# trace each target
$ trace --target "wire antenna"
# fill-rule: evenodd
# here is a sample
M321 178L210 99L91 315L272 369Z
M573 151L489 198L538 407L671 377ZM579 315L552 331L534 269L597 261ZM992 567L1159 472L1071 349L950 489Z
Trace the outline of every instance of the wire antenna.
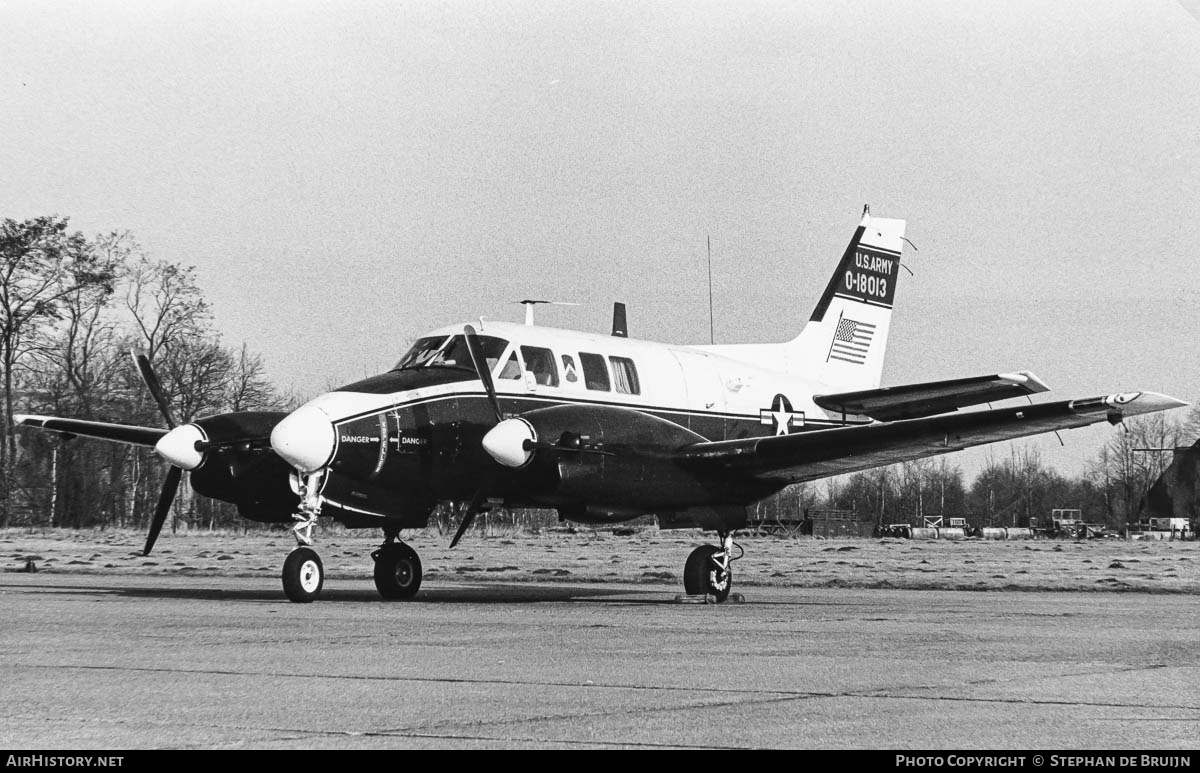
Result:
M710 321L710 344L715 344L714 324L713 303L712 278L711 241L711 236L706 234L708 265L708 286Z

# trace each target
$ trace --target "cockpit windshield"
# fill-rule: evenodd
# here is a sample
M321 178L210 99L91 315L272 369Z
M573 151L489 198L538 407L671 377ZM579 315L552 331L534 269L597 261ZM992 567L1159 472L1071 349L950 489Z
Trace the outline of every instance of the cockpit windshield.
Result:
M395 366L394 370L435 367L461 368L469 370L474 370L464 334L449 337L443 336L420 338ZM489 370L493 369L508 345L507 340L489 336L479 335L478 339L484 356L487 361Z

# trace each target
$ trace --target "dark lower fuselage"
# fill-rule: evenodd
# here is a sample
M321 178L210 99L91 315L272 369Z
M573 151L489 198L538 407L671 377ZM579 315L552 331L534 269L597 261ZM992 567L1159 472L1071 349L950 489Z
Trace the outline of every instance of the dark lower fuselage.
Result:
M500 408L505 414L528 417L540 425L539 442L557 444L565 434L585 437L588 450L537 449L528 465L515 470L500 466L482 447L483 436L497 423L490 405L478 382L462 371L446 371L436 381L426 372L417 384L408 372L392 372L339 390L342 409L353 406L359 393L363 410L335 418L336 444L321 494L344 513L330 513L349 522L381 516L421 526L438 501L466 501L481 491L514 507L554 507L566 518L582 521L620 521L651 512L671 512L706 506L742 506L775 492L778 486L733 476L722 479L696 475L667 456L670 451L694 442L768 435L759 417L684 410L630 403L571 400L538 395L499 395Z

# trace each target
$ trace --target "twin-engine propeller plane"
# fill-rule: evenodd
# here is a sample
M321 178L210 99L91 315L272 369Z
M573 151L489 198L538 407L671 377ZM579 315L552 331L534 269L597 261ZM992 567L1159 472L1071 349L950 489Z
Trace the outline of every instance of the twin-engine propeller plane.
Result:
M1047 391L1037 376L1025 371L887 387L879 387L899 272L905 221L873 217L866 211L807 323L795 338L779 344L684 346L629 339L619 303L612 336L492 321L437 329L421 337L390 371L322 394L290 413L227 413L177 426L147 359L138 357L139 367L167 422L167 430L51 417L16 416L23 426L150 446L171 465L144 550L151 551L185 469L196 492L236 504L243 517L262 522L294 522L298 546L283 563L282 583L289 600L309 603L321 593L325 571L310 539L313 524L324 515L353 528L381 528L384 542L373 554L375 585L385 599L411 598L421 586L421 559L399 536L402 530L423 528L439 502L469 502L451 547L488 504L556 509L563 520L603 525L655 513L662 529L695 528L716 533L716 543L695 548L684 564L684 590L726 600L732 587L735 532L747 525L747 508L791 484L936 455L983 444L1174 408L1186 403L1153 392L1126 392L1090 398L960 412L964 408Z

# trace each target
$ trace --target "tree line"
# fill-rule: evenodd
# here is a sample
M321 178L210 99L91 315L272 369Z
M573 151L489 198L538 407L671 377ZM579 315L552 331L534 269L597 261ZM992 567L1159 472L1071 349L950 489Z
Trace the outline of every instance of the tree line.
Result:
M1200 435L1200 406L1176 417L1164 412L1128 419L1115 429L1109 441L1086 463L1084 471L1076 476L1064 475L1047 465L1035 445L1015 443L995 445L972 481L947 457L930 457L793 487L757 507L756 518L767 521L785 520L809 510L843 510L880 526L898 523L921 525L925 517L963 517L971 528L1029 526L1033 517L1045 524L1053 508L1080 509L1085 520L1117 531L1138 521L1146 493L1172 461L1171 450L1192 445Z
M0 363L4 418L0 440L0 526L144 527L153 512L168 466L148 448L88 440L65 440L56 434L15 429L13 417L22 413L43 414L165 428L164 419L133 364L130 352L136 349L148 355L177 421L224 411L286 409L297 401L268 383L262 358L245 347L224 346L192 267L150 258L128 232L114 232L90 238L70 229L67 217L45 216L22 221L5 219L0 227ZM223 526L239 521L234 507L182 491L175 507L189 522Z
M26 412L147 426L166 426L130 357L133 348L147 353L178 421L225 411L290 409L300 402L295 395L275 389L267 379L262 357L243 346L224 345L192 267L149 257L128 232L114 232L90 238L70 229L68 218L49 216L20 221L5 219L0 230L0 364L4 419L0 426L0 526L146 527L168 467L150 449L98 441L65 440L54 433L16 430L12 417ZM753 520L794 520L807 509L845 509L877 524L919 523L924 516L965 517L972 526L1019 526L1058 507L1079 508L1087 520L1119 529L1136 519L1142 498L1170 461L1168 449L1192 444L1200 435L1200 406L1189 412L1157 413L1125 421L1076 478L1049 469L1032 445L998 445L972 481L946 457L929 458L792 487L754 507ZM245 525L232 506L194 495L184 486L176 500L176 518L192 525L223 528Z

